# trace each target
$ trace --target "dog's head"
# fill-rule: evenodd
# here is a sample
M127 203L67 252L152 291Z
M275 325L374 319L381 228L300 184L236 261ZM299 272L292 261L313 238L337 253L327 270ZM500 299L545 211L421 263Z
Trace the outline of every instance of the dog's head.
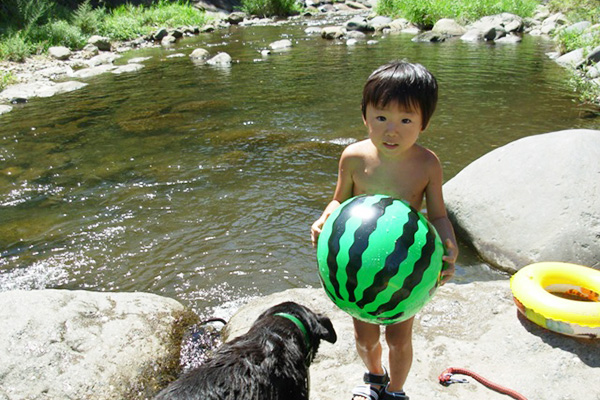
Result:
M286 302L273 306L262 313L258 320L260 320L265 317L272 316L278 318L284 317L294 323L305 338L307 343L308 351L307 358L309 362L313 359L317 352L321 340L325 340L331 343L335 343L337 339L336 332L330 319L322 314L317 314L305 306L292 302Z

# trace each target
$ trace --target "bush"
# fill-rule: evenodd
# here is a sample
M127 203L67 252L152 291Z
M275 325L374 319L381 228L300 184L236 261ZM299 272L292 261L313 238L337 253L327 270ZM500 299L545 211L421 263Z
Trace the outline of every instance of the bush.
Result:
M54 45L61 45L74 49L79 49L84 45L88 37L94 34L101 34L117 40L128 40L151 33L159 26L174 27L205 24L207 20L206 14L184 1L173 2L162 0L151 6L136 6L128 2L111 10L104 7L95 8L90 4L98 2L94 0L86 0L79 4L76 10L64 7L68 3L69 7L78 4L76 0L62 1L58 6L55 0L0 0L0 59L15 61L22 61L30 55Z
M196 9L187 3L180 2L176 3L171 3L165 0L161 0L154 6L147 8L143 6L134 6L130 4L123 5L116 8L104 19L101 29L101 33L115 39L121 40L125 40L148 34L160 26L177 27L189 25L203 25L206 21L206 16L204 12Z
M145 27L139 17L136 17L132 15L112 15L112 14L105 18L104 22L100 29L100 34L119 40L127 40L150 33L152 29L151 27Z
M558 43L559 51L563 54L579 48L590 49L600 46L600 28L596 27L596 28L589 29L583 32L570 32L566 30L561 30L555 35L555 39Z
M462 23L472 22L484 16L498 14L504 12L509 12L524 17L532 15L535 8L539 3L535 0L380 0L377 9L378 14L387 15L394 17L403 17L422 28L431 28L439 19L446 18L453 18Z
M54 21L36 29L31 34L31 39L35 42L40 43L44 50L52 46L64 46L73 49L80 49L85 45L87 38L77 26L68 23L68 21L60 20L58 21Z
M167 0L160 0L156 5L147 9L144 13L144 23L149 25L162 26L168 26L177 27L195 25L203 25L206 21L206 16L203 12L195 8L186 2L182 2L172 3Z
M9 25L21 30L25 31L25 37L29 30L36 25L47 21L53 10L55 4L50 0L3 0L0 3L0 25Z
M100 8L94 9L90 4L90 0L86 0L84 3L80 4L76 11L73 14L71 18L73 25L78 27L83 34L90 35L98 33L106 12L104 8Z
M255 15L260 17L283 16L287 16L295 14L299 11L299 7L296 2L296 0L242 0L242 10L248 14Z
M7 86L15 82L16 80L14 76L13 76L11 72L0 71L0 91L4 90Z
M34 52L35 47L23 37L20 33L16 33L3 38L0 42L0 58L12 61L21 62L23 61Z
M600 87L590 82L589 78L585 77L584 73L581 71L574 71L574 73L569 80L569 84L578 95L578 101L583 104L591 105L595 106L597 113L600 106ZM600 67L600 64L595 64L596 69Z
M563 12L571 21L582 21L586 20L595 23L600 23L600 2L597 0L550 0L548 4L549 8L554 12Z

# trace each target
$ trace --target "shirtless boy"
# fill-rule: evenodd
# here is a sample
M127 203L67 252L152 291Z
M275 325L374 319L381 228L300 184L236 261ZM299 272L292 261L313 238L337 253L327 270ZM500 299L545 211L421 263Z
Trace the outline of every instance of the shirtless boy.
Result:
M434 225L444 244L446 254L443 258L446 267L442 272L442 285L452 278L458 253L454 231L448 218L442 195L442 168L438 157L430 150L416 143L420 135L427 127L437 104L438 90L436 78L422 65L400 61L394 61L380 67L371 74L363 88L362 111L363 121L368 130L368 139L352 144L345 148L340 158L337 184L333 198L320 217L311 227L311 237L314 246L327 217L345 200L361 194L382 194L407 201L413 208L420 210L425 199L428 220ZM409 399L403 388L411 366L413 357L412 338L413 317L408 320L385 327L385 339L389 347L388 372L383 367L379 325L353 319L357 352L368 370L364 376L364 383L353 390L353 400Z

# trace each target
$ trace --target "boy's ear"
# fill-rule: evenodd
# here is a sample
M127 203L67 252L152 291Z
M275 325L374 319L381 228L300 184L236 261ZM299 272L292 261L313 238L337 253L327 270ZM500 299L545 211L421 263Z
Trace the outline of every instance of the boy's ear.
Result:
M366 116L365 118L364 114L362 117L363 123L366 127L367 125Z

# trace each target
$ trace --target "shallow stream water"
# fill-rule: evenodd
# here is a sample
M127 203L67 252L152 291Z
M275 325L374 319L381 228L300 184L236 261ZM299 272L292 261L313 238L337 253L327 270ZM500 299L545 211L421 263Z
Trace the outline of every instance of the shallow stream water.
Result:
M425 64L437 77L440 85L440 102L429 129L420 142L435 151L444 163L446 181L483 154L521 137L569 128L599 128L598 120L584 118L566 81L569 74L544 55L554 49L550 40L528 36L518 45L469 44L458 40L435 44L413 43L409 34L376 37L378 44L352 46L305 34L306 22L278 26L236 27L184 40L175 47L139 50L124 55L119 64L133 57L151 57L140 72L119 75L107 74L86 80L89 85L82 90L45 99L34 99L0 118L0 290L58 288L110 291L145 291L173 297L205 316L249 297L297 287L318 286L315 256L309 237L310 226L331 198L335 184L338 158L344 146L366 136L359 109L362 84L375 67L398 57ZM463 247L456 282L503 278L478 259L469 249ZM226 50L235 62L229 67L213 67L192 62L188 55L196 47L205 47L213 54ZM264 57L258 52L283 37L294 41L292 49ZM184 57L167 58L180 52Z

